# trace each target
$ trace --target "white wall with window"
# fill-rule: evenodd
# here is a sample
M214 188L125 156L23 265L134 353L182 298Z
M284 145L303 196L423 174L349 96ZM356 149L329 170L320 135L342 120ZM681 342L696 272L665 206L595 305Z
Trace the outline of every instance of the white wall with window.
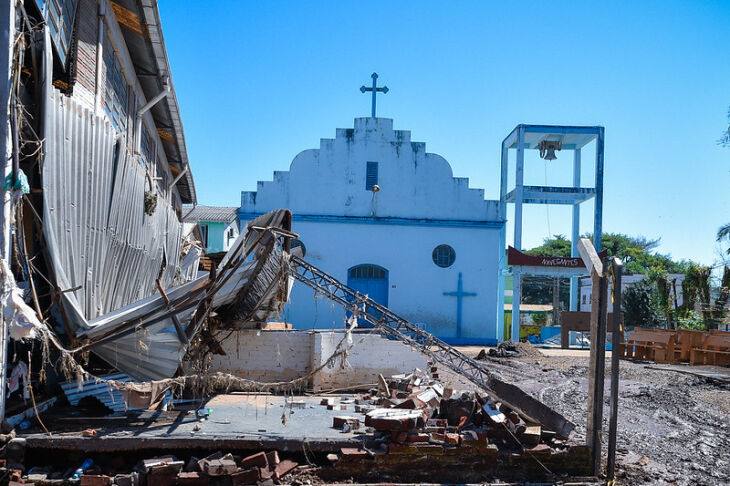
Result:
M357 118L352 129L337 129L335 139L321 139L319 149L305 150L295 157L288 171L275 171L272 181L259 182L255 192L243 192L239 218L243 224L258 215L277 208L290 208L293 212L293 230L299 234L305 258L334 276L443 338L455 343L495 343L502 329L497 317L503 299L498 290L499 259L504 255L503 240L504 222L499 220L498 201L484 200L484 190L469 188L468 178L453 178L451 166L441 155L426 152L424 143L412 142L409 130L393 130L393 120L382 118ZM296 328L342 328L344 312L326 300L316 299L312 291L296 284L284 317ZM461 308L461 321L456 317L459 304Z

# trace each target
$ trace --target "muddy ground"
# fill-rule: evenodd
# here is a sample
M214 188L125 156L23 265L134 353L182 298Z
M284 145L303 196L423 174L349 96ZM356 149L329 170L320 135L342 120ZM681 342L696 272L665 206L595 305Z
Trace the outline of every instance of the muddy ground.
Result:
M730 483L730 385L676 372L648 369L649 364L622 360L620 366L620 392L617 451L617 479L620 484L723 485ZM520 358L488 358L486 362L496 372L507 380L517 384L576 424L576 435L585 438L587 396L588 392L588 356L584 356L536 356ZM604 434L608 429L608 396L609 379L607 373L604 415ZM462 380L449 375L455 386L465 385ZM611 369L608 359L606 369Z

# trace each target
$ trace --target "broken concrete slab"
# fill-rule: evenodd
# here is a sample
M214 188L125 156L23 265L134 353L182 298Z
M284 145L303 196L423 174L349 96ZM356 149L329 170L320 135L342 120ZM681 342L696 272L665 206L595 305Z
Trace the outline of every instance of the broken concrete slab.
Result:
M415 428L424 423L423 414L421 410L394 409L377 409L367 413L365 420L365 425L372 427L377 430L390 431L407 431Z

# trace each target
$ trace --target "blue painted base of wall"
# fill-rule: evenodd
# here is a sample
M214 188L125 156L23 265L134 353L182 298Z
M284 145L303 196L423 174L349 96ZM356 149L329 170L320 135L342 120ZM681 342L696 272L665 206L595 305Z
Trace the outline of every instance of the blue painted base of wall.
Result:
M454 337L450 338L441 338L445 343L452 345L463 346L467 345L484 346L495 346L499 343L496 339L492 338L459 338Z

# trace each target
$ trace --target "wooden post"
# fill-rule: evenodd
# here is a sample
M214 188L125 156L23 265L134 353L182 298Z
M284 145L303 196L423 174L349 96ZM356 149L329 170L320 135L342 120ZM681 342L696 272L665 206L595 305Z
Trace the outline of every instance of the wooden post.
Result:
M622 340L621 318L622 290L622 264L620 259L613 257L611 264L615 278L613 289L614 298L613 302L612 337L611 375L609 432L607 466L607 480L612 481L615 477L615 458L617 435L618 400L619 386L619 347Z
M592 468L594 476L599 473L601 461L601 432L602 428L605 362L605 347L607 312L608 284L604 271L604 265L589 239L581 239L578 246L579 251L584 262L591 275L593 285L592 292L591 327L590 335L591 343L589 365L589 384L586 441L592 452Z

